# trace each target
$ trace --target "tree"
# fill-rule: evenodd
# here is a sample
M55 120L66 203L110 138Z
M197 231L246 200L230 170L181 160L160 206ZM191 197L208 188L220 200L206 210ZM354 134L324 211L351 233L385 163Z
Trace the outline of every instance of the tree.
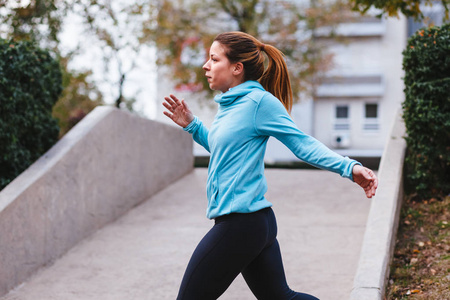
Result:
M130 108L134 99L125 99L123 95L123 89L129 73L136 68L137 59L139 55L141 47L142 24L149 14L150 4L148 0L136 0L130 3L125 1L90 0L85 1L80 4L84 21L88 28L88 31L94 34L95 38L99 43L103 53L105 80L117 89L115 100L115 105L118 109L123 106Z
M418 20L424 18L423 13L421 8L421 4L429 5L431 6L434 1L428 0L405 0L401 1L395 0L349 0L354 6L354 10L366 13L369 9L373 7L382 10L380 16L384 14L393 17L398 17L399 13L403 13L406 17L412 17ZM445 10L445 15L444 19L449 21L449 8L450 0L441 0L441 3Z
M52 50L62 63L64 78L64 88L67 89L56 106L54 114L60 121L62 135L94 107L104 103L104 96L100 91L99 86L105 83L112 88L108 90L117 90L117 96L114 103L118 107L125 107L131 110L135 99L124 99L123 91L128 75L134 68L136 64L136 58L140 50L141 45L139 39L141 32L139 18L147 18L149 5L147 0L136 0L132 4L122 1L110 1L84 0L75 2L67 0L32 0L24 6L20 1L3 2L0 0L0 36L18 41L23 40L32 40L38 42L43 47ZM82 18L82 27L86 32L88 37L102 49L102 57L96 63L104 61L104 80L94 82L92 69L71 69L71 61L82 53L83 47L69 50L61 50L60 37L63 26L68 17L78 16ZM92 51L91 47L86 51Z
M62 89L61 82L61 71L58 63L48 52L37 47L33 42L19 42L7 41L0 39L0 166L0 190L30 165L56 142L59 129L56 121L51 114L52 108L56 102Z
M60 137L64 134L81 119L85 115L96 106L103 103L102 96L98 90L89 79L90 71L80 72L70 70L68 65L70 60L77 54L74 52L63 54L59 51L60 41L59 37L66 14L74 8L73 4L69 1L63 0L32 0L25 6L20 6L19 2L15 3L11 2L0 3L0 18L3 24L1 28L1 34L6 38L10 38L16 41L32 41L39 44L42 48L52 49L52 54L61 64L63 76L63 84L64 90L60 98L54 107L53 116L59 120L60 132Z
M47 48L55 50L59 42L58 33L60 32L63 19L71 6L70 2L65 0L32 0L25 6L21 6L20 1L12 1L0 0L0 17L2 24L2 32L3 38L14 38L14 40L32 40L38 42L41 47Z
M201 89L208 90L208 84L203 75L202 65L207 57L208 49L213 39L219 32L237 30L249 33L260 39L265 43L274 45L286 55L295 96L300 92L312 92L318 83L318 79L331 67L331 55L326 53L316 38L315 32L318 27L333 26L344 20L354 19L349 4L340 0L331 3L324 0L314 0L306 4L299 1L249 0L227 0L212 1L208 0L182 1L161 0L156 6L156 22L151 20L145 29L145 36L155 43L158 50L158 64L169 67L178 87L187 87L195 92Z
M53 108L53 116L59 120L60 131L59 136L61 137L65 134L92 110L97 106L103 104L103 96L96 86L88 79L92 72L90 71L83 71L79 72L75 71L68 71L67 63L71 60L68 58L61 58L62 72L62 79L63 91L58 101Z

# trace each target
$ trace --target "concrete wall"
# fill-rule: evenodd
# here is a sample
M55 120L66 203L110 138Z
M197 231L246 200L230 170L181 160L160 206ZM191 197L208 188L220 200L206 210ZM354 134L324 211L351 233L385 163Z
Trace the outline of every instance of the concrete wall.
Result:
M59 257L81 240L178 179L193 169L192 138L180 129L160 123L144 119L110 107L98 107L85 118L52 148L28 169L0 192L0 296L24 281L38 269Z
M383 154L378 175L379 179L379 184L376 197L373 198L367 222L364 239L357 271L354 281L354 285L351 294L351 300L383 300L390 269L390 265L395 244L395 240L398 227L400 211L403 195L403 167L406 143L403 137L405 134L405 128L399 112L398 112Z

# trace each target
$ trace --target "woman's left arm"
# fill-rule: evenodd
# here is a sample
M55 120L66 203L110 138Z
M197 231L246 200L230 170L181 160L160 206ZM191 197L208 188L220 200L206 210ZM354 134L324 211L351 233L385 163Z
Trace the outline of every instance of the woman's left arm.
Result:
M297 157L305 162L317 167L338 173L342 176L350 179L354 181L362 187L369 198L374 195L377 185L377 180L373 171L362 166L356 161L340 155L328 148L323 143L299 130L279 100L268 93L261 101L255 115L255 128L258 134L275 137L288 147Z

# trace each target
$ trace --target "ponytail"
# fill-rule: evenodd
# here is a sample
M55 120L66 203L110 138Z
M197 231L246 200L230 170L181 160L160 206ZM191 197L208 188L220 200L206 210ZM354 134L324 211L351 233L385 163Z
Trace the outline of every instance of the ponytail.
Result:
M289 113L291 112L293 101L293 95L286 63L284 59L284 55L276 48L270 45L263 44L251 35L241 32L226 32L218 35L214 40L226 47L226 55L231 63L241 62L244 67L244 81L251 80L259 81L264 88L266 90L278 98ZM268 66L264 71L264 57L263 52L265 52L268 58Z
M293 95L286 63L284 59L284 54L276 48L270 45L262 44L261 49L262 51L266 52L267 56L269 60L268 66L259 81L264 88L271 93L280 100L288 112L291 113L293 102Z

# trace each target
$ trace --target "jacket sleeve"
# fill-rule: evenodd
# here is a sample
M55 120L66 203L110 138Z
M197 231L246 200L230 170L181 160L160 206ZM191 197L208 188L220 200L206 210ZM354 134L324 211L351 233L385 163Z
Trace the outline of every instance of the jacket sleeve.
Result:
M339 174L343 177L348 178L353 181L352 171L355 164L360 164L359 162L340 155L331 150L319 141L299 130L286 110L279 100L270 94L266 94L261 100L255 113L255 129L259 135L272 136L279 140L291 150L295 156L307 163L319 168L331 171Z
M197 116L194 116L194 120L187 126L182 129L192 134L194 141L195 141L202 146L209 152L210 152L208 140L208 136L209 130Z

